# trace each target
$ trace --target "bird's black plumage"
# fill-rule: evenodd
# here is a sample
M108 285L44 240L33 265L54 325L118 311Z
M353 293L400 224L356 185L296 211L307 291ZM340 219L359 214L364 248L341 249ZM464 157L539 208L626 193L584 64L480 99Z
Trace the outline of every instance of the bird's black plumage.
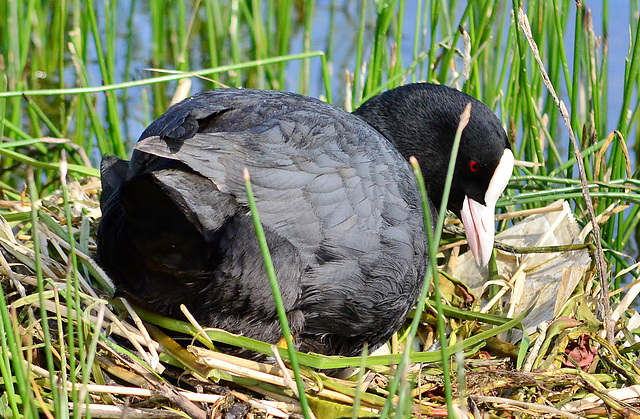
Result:
M472 102L472 118L463 138L450 208L459 212L464 194L474 193L480 201L508 143L498 120L482 103L453 89L427 84L411 84L388 92L364 104L354 115L320 101L291 93L234 89L221 89L200 93L170 108L143 132L129 162L107 156L103 161L102 217L98 231L98 259L120 289L169 316L181 316L179 306L184 303L202 325L219 328L269 342L278 342L281 330L247 204L242 169L248 168L293 335L299 350L351 356L359 354L365 342L372 349L381 345L399 328L415 302L424 277L427 253L423 216L415 179L404 156L415 155L422 165L433 204L439 205L444 175L459 116L468 102ZM470 178L465 166L470 158L481 162L485 171Z

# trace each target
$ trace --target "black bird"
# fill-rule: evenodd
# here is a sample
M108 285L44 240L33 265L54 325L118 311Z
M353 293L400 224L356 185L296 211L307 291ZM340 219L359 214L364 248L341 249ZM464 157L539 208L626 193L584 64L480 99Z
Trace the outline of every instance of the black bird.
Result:
M501 123L488 107L470 96L448 87L421 83L398 87L371 99L352 114L315 99L291 93L242 89L221 89L200 93L171 107L142 133L129 162L106 156L102 164L102 214L97 239L99 261L121 290L168 316L181 317L179 306L183 303L203 326L214 327L273 343L283 337L247 203L242 169L248 169L297 350L349 356L359 355L365 342L372 351L384 343L402 324L416 300L423 281L428 257L423 213L415 179L407 160L412 155L417 157L426 180L433 219L440 204L446 170L460 115L468 103L472 104L470 123L463 132L448 208L462 218L472 251L479 263L487 264L493 245L495 203L507 183L513 167L513 154Z

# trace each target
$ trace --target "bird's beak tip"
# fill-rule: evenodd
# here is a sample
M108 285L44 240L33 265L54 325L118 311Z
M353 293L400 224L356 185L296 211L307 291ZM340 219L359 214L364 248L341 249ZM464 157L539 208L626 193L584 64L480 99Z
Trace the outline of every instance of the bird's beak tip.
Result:
M497 200L507 186L510 177L513 170L514 162L514 156L510 149L506 149L493 175L488 188L485 194L485 205L481 204L467 196L465 196L461 213L461 218L464 225L468 242L477 264L482 267L487 266L492 256L495 233L495 208Z

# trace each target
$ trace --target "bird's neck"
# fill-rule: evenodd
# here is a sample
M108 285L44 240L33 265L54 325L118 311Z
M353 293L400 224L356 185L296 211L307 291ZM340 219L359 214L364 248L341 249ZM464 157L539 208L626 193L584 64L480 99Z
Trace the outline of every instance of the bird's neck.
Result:
M450 151L443 148L443 144L438 144L431 138L411 138L409 133L399 132L397 128L400 121L391 120L388 116L371 111L365 107L361 107L353 113L361 118L386 138L403 156L408 162L411 157L417 158L422 173L429 198L436 208L440 208L444 185L442 173L446 173L449 159Z

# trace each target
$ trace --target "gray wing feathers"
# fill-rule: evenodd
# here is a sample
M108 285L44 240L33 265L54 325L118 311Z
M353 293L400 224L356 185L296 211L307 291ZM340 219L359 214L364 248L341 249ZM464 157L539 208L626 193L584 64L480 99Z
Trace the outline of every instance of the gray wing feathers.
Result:
M381 219L383 187L386 183L380 173L371 173L372 166L364 163L351 168L353 156L349 156L338 148L335 142L331 142L332 149L303 148L297 147L295 141L282 142L282 137L296 139L311 134L279 121L277 125L252 131L197 134L177 145L155 136L140 140L135 148L139 151L161 157L180 161L213 182L219 191L233 195L240 204L247 204L243 174L243 168L248 169L262 222L288 239L295 245L303 247L310 251L302 253L310 255L326 235L344 235L347 242L350 229L378 231ZM352 245L355 250L367 251L367 242L354 241Z

